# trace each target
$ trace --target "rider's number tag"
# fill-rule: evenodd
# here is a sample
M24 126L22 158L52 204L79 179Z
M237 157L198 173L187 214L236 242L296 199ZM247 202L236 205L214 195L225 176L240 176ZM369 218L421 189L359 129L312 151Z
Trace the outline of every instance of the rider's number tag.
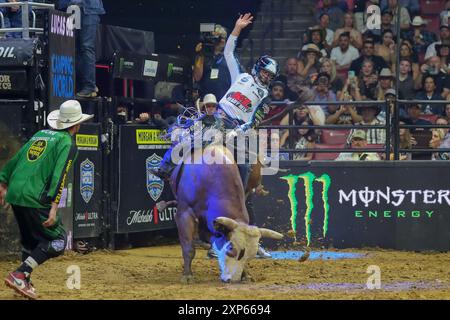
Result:
M212 69L211 70L210 79L218 79L219 71L219 69L214 68Z

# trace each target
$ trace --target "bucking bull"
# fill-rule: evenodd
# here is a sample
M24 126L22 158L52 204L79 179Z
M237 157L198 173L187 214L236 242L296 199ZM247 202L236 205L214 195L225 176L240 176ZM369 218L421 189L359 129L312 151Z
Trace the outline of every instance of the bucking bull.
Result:
M191 157L203 156L203 164L179 164L172 174L170 183L177 200L177 213L175 217L184 261L183 275L182 280L189 283L193 279L192 268L192 262L195 256L195 241L199 239L212 245L217 254L221 274L220 279L225 282L236 282L249 279L250 277L246 268L247 261L255 257L257 252L260 238L265 237L279 240L283 238L282 234L271 230L249 225L249 217L245 203L245 194L238 168L230 151L222 145L211 145L203 149L197 149L193 151ZM223 160L212 164L207 158L212 157Z

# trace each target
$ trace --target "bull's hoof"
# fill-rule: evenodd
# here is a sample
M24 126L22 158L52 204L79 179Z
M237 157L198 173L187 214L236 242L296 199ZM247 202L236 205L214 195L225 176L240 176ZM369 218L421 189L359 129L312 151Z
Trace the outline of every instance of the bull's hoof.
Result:
M192 284L194 282L194 278L193 275L183 275L181 279L181 282L184 284Z

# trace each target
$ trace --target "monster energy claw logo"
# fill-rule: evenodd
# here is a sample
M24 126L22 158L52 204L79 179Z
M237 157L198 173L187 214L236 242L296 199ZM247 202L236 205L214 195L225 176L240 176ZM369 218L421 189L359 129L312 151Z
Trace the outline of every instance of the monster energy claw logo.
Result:
M296 195L297 185L299 179L303 179L305 190L305 194L306 210L304 218L305 222L305 229L308 247L310 245L311 237L311 216L314 206L314 192L313 185L314 181L322 183L322 197L324 212L323 231L323 235L325 238L328 228L329 208L328 197L328 193L331 183L330 175L324 174L320 177L316 177L311 171L300 175L289 175L280 178L286 180L289 186L289 191L288 195L291 206L291 225L295 235L297 231L297 223L296 223L298 212L298 203Z

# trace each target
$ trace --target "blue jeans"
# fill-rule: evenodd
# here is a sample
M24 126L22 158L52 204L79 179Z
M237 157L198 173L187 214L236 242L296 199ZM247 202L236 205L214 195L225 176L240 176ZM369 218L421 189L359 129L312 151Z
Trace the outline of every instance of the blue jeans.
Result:
M96 80L96 71L95 67L96 57L96 38L97 30L100 20L99 15L84 15L83 13L81 20L81 28L78 33L76 50L77 72L77 80L80 90L92 92L95 90Z

